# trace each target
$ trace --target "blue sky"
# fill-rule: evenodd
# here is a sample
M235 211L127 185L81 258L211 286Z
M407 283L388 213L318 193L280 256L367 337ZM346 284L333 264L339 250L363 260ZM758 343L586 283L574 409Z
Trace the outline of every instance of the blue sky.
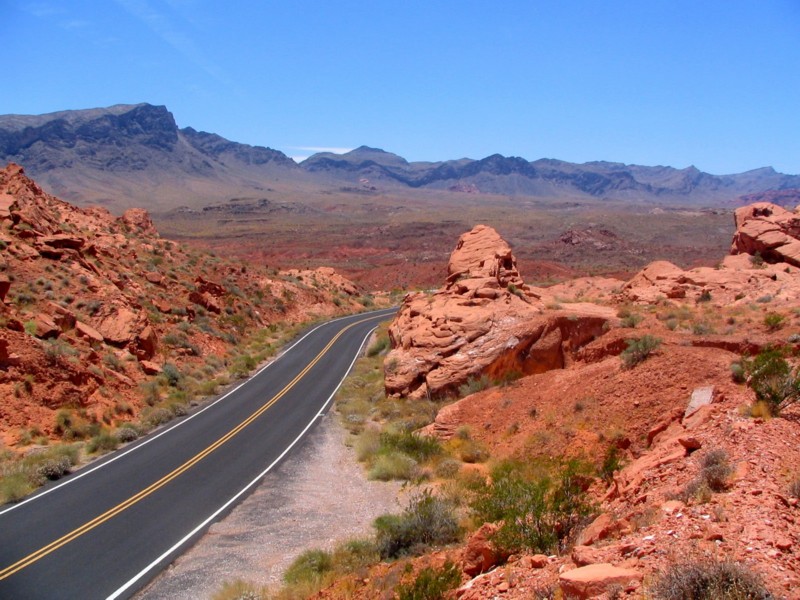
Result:
M708 1L687 0L585 1L494 0L312 1L103 0L37 1L0 0L5 80L0 92L0 114L30 114L140 102L167 105L180 125L217 133L231 140L277 148L292 156L305 156L320 148L348 149L364 144L395 152L410 160L480 158L496 153L529 159L554 158L577 162L606 160L649 165L694 166L713 173L733 173L769 165L786 173L800 174L800 0Z

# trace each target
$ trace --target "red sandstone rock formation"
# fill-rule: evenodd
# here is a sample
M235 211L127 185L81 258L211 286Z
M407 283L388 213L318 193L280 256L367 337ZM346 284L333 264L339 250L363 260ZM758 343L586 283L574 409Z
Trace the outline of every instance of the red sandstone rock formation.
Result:
M480 224L461 237L450 258L446 287L432 295L422 293L408 294L389 331L392 347L385 360L385 385L388 393L417 397L442 394L456 389L470 379L484 375L497 379L512 373L529 374L565 366L571 352L603 333L605 317L576 314L546 314L544 306L523 282L516 268L516 261L508 245L494 229Z
M223 260L204 261L202 255L160 238L147 212L136 208L117 219L104 208L77 208L46 193L15 164L0 170L0 417L0 443L14 448L32 429L47 437L56 438L55 413L60 409L81 410L82 418L108 427L121 420L135 419L145 404L139 384L158 374L166 361L184 371L204 365L211 354L223 359L232 346L249 334L275 321L299 322L313 315L329 315L362 307L355 298L295 282L292 277L275 274L258 265L232 265ZM355 292L355 286L331 270L328 276L341 288ZM190 305L195 293L206 310Z
M737 229L733 239L731 253L736 254L744 253L752 255L758 253L766 260L772 262L784 262L800 268L800 206L792 212L777 205L766 202L759 202L735 210L735 222Z

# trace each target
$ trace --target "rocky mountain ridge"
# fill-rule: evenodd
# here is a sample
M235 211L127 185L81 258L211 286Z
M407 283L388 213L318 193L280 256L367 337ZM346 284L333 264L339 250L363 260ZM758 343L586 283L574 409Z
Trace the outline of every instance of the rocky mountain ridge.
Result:
M318 153L297 165L283 153L268 148L241 144L190 127L178 128L171 113L163 106L138 104L28 116L0 115L0 160L19 163L57 194L82 203L103 203L122 209L137 203L153 209L179 206L178 196L195 207L261 191L279 182L291 185L307 185L317 189L352 189L405 191L430 190L554 198L576 198L704 205L731 201L743 195L800 188L800 176L777 173L768 167L732 175L711 175L694 168L651 167L599 161L577 164L551 159L528 160L496 154L477 160L466 158L436 162L409 162L395 154L364 146L344 154Z

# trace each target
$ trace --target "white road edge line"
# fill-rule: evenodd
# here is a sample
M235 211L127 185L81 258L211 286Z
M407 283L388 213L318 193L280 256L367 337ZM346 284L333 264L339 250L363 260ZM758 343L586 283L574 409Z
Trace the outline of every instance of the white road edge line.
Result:
M361 354L362 348L377 327L377 325L367 333L347 370L336 387L327 399L318 413L309 422L303 430L268 467L199 525L133 577L121 587L111 594L106 600L114 600L126 591L150 571L210 523L220 514L257 483L282 460L285 455L302 439L318 418L322 415L352 369L354 364Z
M362 315L366 313L358 313L354 315L347 315L321 323L309 331L302 337L280 353L276 358L260 369L252 376L210 404L193 414L158 433L148 438L144 441L95 466L84 471L80 471L77 475L52 487L35 494L20 502L11 505L0 511L0 516L17 509L27 504L45 496L86 476L110 464L143 447L210 409L223 400L257 377L293 349L307 337L325 325L344 319Z

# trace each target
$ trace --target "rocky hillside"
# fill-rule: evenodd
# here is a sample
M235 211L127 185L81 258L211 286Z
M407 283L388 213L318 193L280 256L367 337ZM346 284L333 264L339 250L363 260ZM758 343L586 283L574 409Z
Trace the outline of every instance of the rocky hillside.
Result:
M130 209L117 219L103 208L81 209L45 193L13 163L0 173L0 444L24 450L32 443L88 438L132 422L154 425L173 415L185 412L190 402L256 367L287 334L289 325L360 308L370 300L359 297L357 287L330 269L280 273L257 264L234 264L207 253L192 251L159 236L145 210Z
M791 259L800 213L761 203L740 209L731 252L716 268L680 269L665 260L652 264L631 279L583 278L548 288L530 288L520 280L510 248L494 230L479 226L461 237L451 259L444 288L431 295L408 295L390 330L392 347L384 361L386 387L397 407L449 394L450 399L421 433L447 448L480 447L491 457L486 464L475 453L461 465L425 463L430 485L470 528L462 542L436 548L414 552L331 584L318 597L376 598L390 585L421 590L433 580L451 597L472 600L502 598L657 599L700 598L800 598L800 364L800 270ZM379 543L391 521L376 523Z
M359 194L382 192L413 194L415 190L441 190L455 193L511 195L555 199L613 199L627 201L705 205L729 202L743 195L800 189L800 176L780 174L768 167L732 175L712 175L691 167L680 169L660 166L652 167L599 161L579 164L550 159L530 160L496 154L477 160L467 158L437 162L409 162L397 155L366 145L344 154L319 153L298 165L279 151L242 144L188 127L179 129L166 107L138 104L37 115L0 115L0 160L17 162L56 194L81 203L102 203L115 208L138 206L159 210L188 204L193 208L242 196L263 197L264 192L287 185L294 190L304 187L317 191Z

